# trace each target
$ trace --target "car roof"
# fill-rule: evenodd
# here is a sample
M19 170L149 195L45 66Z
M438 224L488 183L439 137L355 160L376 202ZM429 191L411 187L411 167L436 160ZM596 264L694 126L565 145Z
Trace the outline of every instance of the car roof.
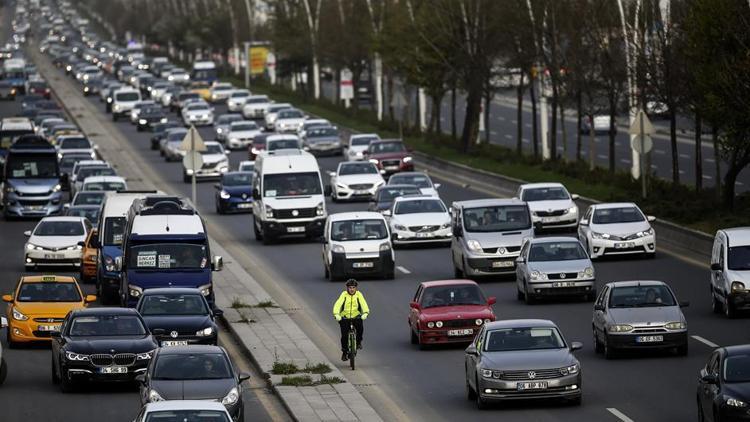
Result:
M213 353L219 353L226 354L225 350L221 346L213 345L199 345L195 345L183 346L173 346L161 348L159 350L159 355L168 354L178 354L185 355L190 354Z
M440 280L426 281L421 283L422 286L426 288L429 287L445 286L462 285L478 285L477 283L471 280L465 279L447 279L445 280Z
M84 184L91 183L91 182L95 183L100 182L120 182L125 183L125 179L120 176L109 175L104 176L93 176L85 178Z
M209 410L221 412L226 412L225 406L219 402L203 400L169 400L163 401L149 403L145 405L146 412L152 412L172 410L184 410L188 409L193 410Z
M747 354L750 353L750 344L743 344L739 345L735 345L727 346L723 347L727 355Z
M395 174L391 176L391 178L395 177L408 176L423 176L429 178L427 179L431 179L429 175L427 173L423 172L413 171L409 171L411 172L400 172Z
M663 285L668 287L668 285L662 281L654 280L631 280L627 281L620 281L610 282L605 284L611 288L618 287L623 287L644 286L656 286Z
M557 327L555 323L549 320L539 319L511 319L509 320L501 320L490 322L485 324L487 330L490 331L496 329L510 328L523 327Z
M328 216L331 222L351 220L376 219L385 221L385 219L381 214L376 212L362 211L356 211L352 212L347 212L331 214Z
M565 242L579 242L578 238L571 236L552 236L548 237L544 237L530 238L528 242L535 243L542 243Z
M131 315L140 316L137 310L133 308L111 307L94 307L90 308L82 308L71 311L78 316L85 315Z
M34 283L39 282L48 282L75 283L76 279L71 276L47 275L33 275L29 276L22 276L20 280L23 283L30 282Z
M546 183L529 183L521 185L521 189L538 188L562 187L564 188L564 185L560 183L554 182L550 182Z
M474 208L490 206L524 205L527 203L516 198L486 198L488 199L483 199L460 201L454 201L454 206L465 208Z
M735 227L733 228L721 229L726 235L728 239L729 246L743 246L750 245L750 227Z
M170 287L168 288L159 288L147 289L143 291L142 296L154 295L169 294L201 294L199 289L195 288L176 287Z
M630 202L615 202L611 203L605 203L593 204L592 206L598 209L610 209L617 208L632 207L636 207L638 206L634 203Z
M47 216L49 217L45 217L39 222L77 222L82 222L84 218L83 217L71 216Z
M421 194L417 195L404 195L394 198L394 202L403 202L419 200L433 200L440 201L442 202L440 198L430 195L424 195Z

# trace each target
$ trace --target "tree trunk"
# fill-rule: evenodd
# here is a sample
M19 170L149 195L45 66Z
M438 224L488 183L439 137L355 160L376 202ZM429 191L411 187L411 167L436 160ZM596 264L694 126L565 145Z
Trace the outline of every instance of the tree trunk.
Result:
M517 90L517 132L516 134L517 138L516 145L517 154L520 156L523 152L523 109L524 87L524 74L521 72L519 84Z
M465 153L469 151L470 145L474 142L478 135L480 112L481 112L482 90L482 86L481 81L475 81L473 80L469 83L466 102L466 110L461 140L461 151Z
M714 154L715 172L715 187L717 195L717 199L720 199L721 191L722 180L721 178L720 157L718 141L718 128L714 121L711 125L712 131L712 141Z
M568 152L567 133L565 121L565 107L561 105L560 108L560 118L561 134L561 138L563 145L563 149L562 158L564 162L568 160Z
M750 162L750 157L746 156L741 157L737 157L734 151L729 161L729 166L726 175L724 176L723 197L723 203L726 209L732 210L734 206L735 194L735 186L736 180L739 174Z
M669 107L670 129L670 138L672 165L672 178L673 184L677 185L680 183L679 170L679 155L677 147L676 116L676 110L671 103Z
M610 125L608 133L609 137L609 155L608 159L609 163L609 172L614 174L616 167L616 156L615 149L616 129L615 122L617 110L616 111L617 103L617 99L616 95L610 95L609 102ZM592 115L592 125L590 126L594 127L594 119Z
M439 95L434 95L432 98L432 108L431 112L432 116L431 118L434 122L434 130L438 137L442 134L441 114L442 110L442 101L444 96L444 92ZM432 124L429 126L432 127Z
M581 161L582 137L581 129L582 123L582 107L583 109L582 100L582 94L580 90L577 90L576 95L576 107L577 111L576 120L576 161Z
M695 118L695 187L696 191L702 190L702 179L703 181L702 166L702 120L700 114L696 113Z
M533 153L535 158L539 158L539 142L537 122L538 118L537 113L537 103L535 85L533 79L530 84L530 91L532 107L532 137ZM518 125L522 124L519 120Z
M593 123L593 118L594 118L593 114L590 115L591 123L589 130L589 169L593 171L596 166L595 161L596 156L595 152L596 148L596 135Z
M485 140L487 144L490 144L491 137L490 136L491 129L490 128L490 122L491 102L492 92L490 91L485 92L483 116L484 120L485 136Z
M555 83L553 81L552 86L552 99L551 103L552 113L551 120L550 137L550 157L553 162L557 160L558 153L557 152L557 120L559 100L558 95L558 91Z
M392 100L394 96L394 87L393 78L391 72L388 71L386 80L387 92L387 96L386 101L387 99L389 118L391 122L395 122L395 112Z
M453 141L457 140L457 133L456 110L457 84L454 78L451 88L451 134Z

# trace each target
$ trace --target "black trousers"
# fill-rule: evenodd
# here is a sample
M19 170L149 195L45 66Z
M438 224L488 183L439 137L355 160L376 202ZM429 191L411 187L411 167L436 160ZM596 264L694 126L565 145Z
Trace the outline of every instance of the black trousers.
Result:
M361 344L363 337L363 322L361 318L355 318L350 320L342 318L339 322L341 334L341 348L342 352L347 353L348 351L348 336L350 325L350 321L353 321L354 325L356 329L356 338L357 344Z

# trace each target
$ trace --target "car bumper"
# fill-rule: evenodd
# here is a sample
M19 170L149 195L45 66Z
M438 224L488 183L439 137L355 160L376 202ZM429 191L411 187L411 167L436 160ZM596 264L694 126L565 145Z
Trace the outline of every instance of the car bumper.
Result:
M212 336L203 337L191 336L179 336L175 338L167 335L165 336L154 336L154 338L158 343L162 347L170 347L175 344L169 345L164 344L164 342L172 342L176 341L180 342L184 342L186 341L188 345L216 345L218 340L217 332L215 330Z
M253 200L249 198L246 199L230 197L229 199L217 199L219 205L223 211L252 212L252 208Z
M582 393L581 386L581 378L580 373L575 375L570 375L553 379L539 380L547 383L547 388L536 390L519 390L518 384L521 382L533 381L537 380L509 381L481 378L479 379L477 391L485 401L502 401L553 398L570 399L574 399L580 397Z
M687 331L673 333L665 332L648 333L626 334L607 334L607 341L609 346L618 349L667 349L686 345L688 341L688 335ZM638 337L649 336L654 336L656 335L663 336L663 341L659 342L642 342L638 341Z
M44 319L45 317L38 315L30 316L28 321L18 321L14 319L9 319L8 334L13 342L21 343L36 342L47 342L51 340L51 331L40 329L43 326L56 326L59 328L61 324L60 322L47 323L34 321L34 319ZM65 316L59 316L53 318L61 319Z
M750 411L747 407L741 408L729 406L722 404L719 409L717 417L718 416L721 421L727 420L728 421L750 421Z
M539 282L529 282L529 290L528 294L541 297L560 296L572 296L591 295L595 293L595 279L576 279L572 280L559 280Z
M97 272L96 262L87 262L83 260L81 268L81 274L87 277L92 277L96 276ZM94 258L96 258L95 255Z
M229 112L230 111L234 111L234 112L243 110L242 109L243 105L242 103L228 102L227 104Z
M308 147L310 153L316 155L335 154L333 155L341 154L343 150L343 146L340 144L309 144L305 145Z
M572 228L576 228L578 224L578 212L574 213L568 213L558 216L554 216L540 217L532 214L532 222L541 224L542 229L553 229Z
M211 117L189 117L185 119L185 123L195 125L197 126L202 125L212 125L213 123L213 118Z
M468 343L472 341L475 335L482 326L474 326L455 327L436 329L427 329L419 330L418 334L420 340L420 344L443 344ZM456 330L471 330L471 334L449 335L449 331L453 331Z
M81 262L82 250L58 251L36 250L28 251L25 252L25 257L24 261L25 265L46 265L50 266L65 265L80 266Z
M101 372L102 368L87 364L77 364L73 365L67 364L65 367L65 372L70 379L76 381L115 382L133 382L135 377L146 372L149 361L141 361L127 367L128 372L124 374L106 374Z
M340 277L378 275L388 272L392 272L395 264L390 250L386 251L382 251L377 254L365 257L348 257L343 253L332 253L332 261L329 269L333 275Z
M273 236L296 235L305 235L313 237L318 237L322 236L325 223L325 218L320 218L320 219L297 221L283 221L279 220L265 221L263 223L263 233L272 235ZM299 229L301 227L304 229Z
M515 261L518 256L517 252L514 254L508 254L501 256L488 256L469 254L465 260L464 270L465 274L472 276L492 275L515 274Z
M228 165L222 165L224 166L205 169L200 169L195 172L196 178L213 178L220 177L224 173L230 170L229 169ZM193 175L193 171L187 168L186 173L189 177Z
M414 166L413 162L405 163L402 162L398 165L392 165L384 166L381 164L378 165L379 172L383 175L388 176L399 172L414 171Z
M334 194L337 200L352 200L363 199L368 200L374 197L375 194L380 185L373 185L370 189L355 190L348 187L344 188L337 186L335 188Z
M227 147L233 149L246 148L254 143L252 139L246 139L230 138L226 140Z
M733 308L736 310L750 310L750 292L746 291L747 292L735 293L730 293L727 299L728 302L732 304Z
M53 195L34 197L28 196L20 197L16 195L6 195L3 200L4 212L6 216L28 217L43 217L58 214L62 211L62 193L51 194Z
M590 242L591 256L595 258L604 256L615 255L624 255L650 253L656 253L656 248L655 235L629 240L592 239Z
M440 229L430 232L424 232L402 231L393 230L392 240L394 244L412 244L435 243L450 243L452 237L452 233L450 227L445 229Z

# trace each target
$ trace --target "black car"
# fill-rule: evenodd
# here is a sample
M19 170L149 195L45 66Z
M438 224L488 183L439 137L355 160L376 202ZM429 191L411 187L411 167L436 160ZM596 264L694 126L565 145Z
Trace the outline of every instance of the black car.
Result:
M168 120L166 114L163 109L159 106L150 106L143 108L138 116L137 126L137 130L141 131L149 129L155 124L160 123L166 123Z
M224 173L221 178L219 183L214 184L216 190L215 199L216 209L217 213L221 214L232 211L239 211L237 212L247 211L252 212L252 191L253 173L236 171Z
M123 308L86 308L71 311L65 318L62 324L61 331L52 333L52 383L59 384L62 392L71 392L79 381L107 381L132 382L138 374L144 373L158 345L148 330L144 321L135 309Z
M706 365L701 370L699 374L697 391L698 417L699 421L731 421L750 420L750 344L717 348L710 356Z
M93 77L95 78L90 78L84 81L82 85L82 88L84 96L93 95L98 95L102 87L102 79L99 77Z
M168 121L164 123L159 122L152 125L151 128L153 134L151 138L151 150L158 150L160 146L160 142L166 135L168 129L175 128L183 127L183 125L177 122L173 121Z
M161 346L173 346L193 344L203 344L216 345L218 337L218 328L214 318L222 314L221 310L212 310L208 302L198 289L184 288L158 288L145 290L140 298L136 308L142 316L147 326Z
M370 202L368 207L368 211L377 212L381 213L386 210L390 209L395 199L400 196L411 195L420 195L421 191L415 185L388 185L380 187L377 191Z
M189 400L194 399L207 400L211 399L222 402L235 421L242 421L244 410L241 382L251 377L246 374L236 372L225 349L219 346L197 345L188 346L165 347L158 349L146 373L137 379L141 382L140 395L142 404L165 400Z

